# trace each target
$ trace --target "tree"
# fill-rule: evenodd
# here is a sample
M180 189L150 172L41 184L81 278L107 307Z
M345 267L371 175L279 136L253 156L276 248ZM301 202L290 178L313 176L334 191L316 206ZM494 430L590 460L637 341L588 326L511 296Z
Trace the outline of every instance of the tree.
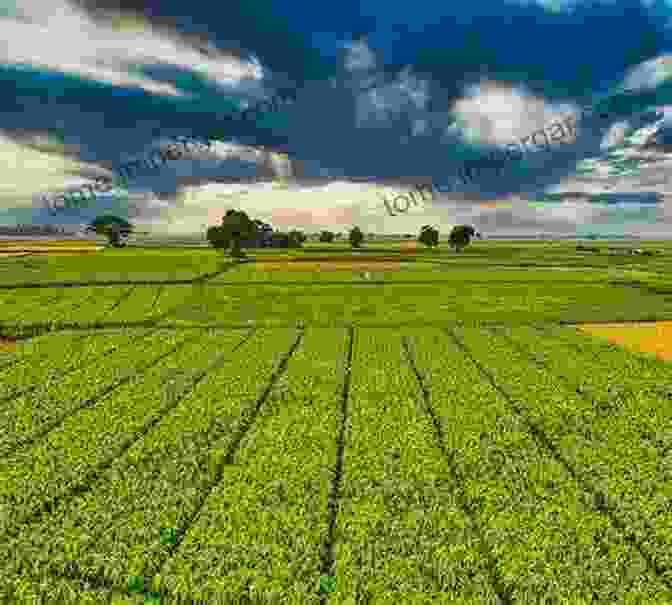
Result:
M349 233L349 239L350 243L353 248L359 248L364 240L364 235L359 227L355 226Z
M228 248L230 242L226 238L224 230L221 226L212 226L208 228L206 234L206 238L212 246L216 249L224 249Z
M424 244L429 247L438 246L439 240L439 230L429 225L424 225L421 229L418 239L419 242Z
M290 243L289 234L277 231L272 233L271 238L271 247L289 247Z
M476 234L474 227L467 225L458 225L452 228L449 238L449 242L450 246L455 248L457 252L459 252L470 243L470 239Z
M307 239L306 235L301 231L297 230L293 230L288 233L289 241L289 247L295 247L293 248L301 247Z
M239 258L245 256L241 246L241 241L254 238L257 233L255 224L244 211L229 209L222 219L221 232L221 237L226 243L225 249L231 243L231 256Z
M99 235L107 236L112 247L122 247L126 245L120 241L122 237L126 237L133 232L134 228L129 222L117 216L111 215L102 215L95 218L85 229L86 232L94 232Z
M329 243L333 242L335 235L333 232L323 230L323 231L320 232L319 239L320 242Z

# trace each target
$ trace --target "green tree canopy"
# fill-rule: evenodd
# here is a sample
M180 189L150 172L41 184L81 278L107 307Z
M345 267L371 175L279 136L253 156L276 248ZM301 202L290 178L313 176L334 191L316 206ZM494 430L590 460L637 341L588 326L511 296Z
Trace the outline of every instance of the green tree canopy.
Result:
M99 235L103 235L108 237L111 246L116 247L123 247L125 244L121 242L121 236L127 237L134 229L133 225L124 219L114 215L102 215L95 218L85 229L86 232L94 232Z
M319 239L320 242L329 243L334 241L335 235L334 233L329 231L324 230L320 232Z
M451 231L449 238L449 245L454 248L459 252L470 243L471 238L476 234L474 227L469 225L455 225Z
M220 249L226 249L231 245L231 256L238 257L246 256L241 247L241 240L252 239L257 235L256 225L244 211L229 209L223 217L221 226L211 227L207 230L206 237L213 247Z
M439 240L439 230L429 225L424 225L421 229L418 239L418 241L424 244L429 247L433 247L438 246Z
M362 231L359 227L355 226L350 231L349 235L349 239L350 243L353 248L359 248L364 240L364 235Z
M288 233L289 241L289 247L301 247L306 240L307 240L307 236L303 232L299 230L293 230Z

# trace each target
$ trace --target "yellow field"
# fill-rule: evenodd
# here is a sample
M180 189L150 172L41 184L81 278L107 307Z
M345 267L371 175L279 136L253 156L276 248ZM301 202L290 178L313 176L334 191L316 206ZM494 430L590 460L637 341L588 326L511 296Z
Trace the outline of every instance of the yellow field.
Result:
M604 338L615 344L622 345L631 350L654 353L662 359L672 359L672 321L658 321L652 322L615 323L611 324L584 324L578 327L579 330Z
M16 349L16 338L10 337L0 336L0 352L13 351Z
M19 254L31 253L35 254L40 253L59 253L63 254L95 252L103 247L95 240L68 240L60 239L27 240L14 239L8 240L0 241L0 255L5 256L13 256Z

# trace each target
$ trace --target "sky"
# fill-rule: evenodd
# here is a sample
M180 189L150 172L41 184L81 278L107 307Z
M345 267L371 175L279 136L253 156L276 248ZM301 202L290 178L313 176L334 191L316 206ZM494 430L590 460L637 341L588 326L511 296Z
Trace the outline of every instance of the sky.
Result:
M672 204L667 193L667 175L672 157L672 0L473 0L456 3L420 0L410 3L350 0L333 3L261 0L221 4L206 0L95 0L0 0L0 170L0 224L32 223L78 225L111 211L128 217L139 229L158 234L195 234L218 222L229 208L238 208L281 229L346 231L356 224L366 233L417 233L424 224L436 225L445 235L454 224L471 223L486 236L583 235L592 233L662 238L672 232ZM117 174L121 164L170 142L175 136L208 138L209 149L195 149L155 170L134 173L124 191L99 195L85 207L50 215L42 198ZM481 158L570 116L576 120L575 134L548 149L532 145L520 159L509 159L498 173L480 171L470 183L453 185L464 159ZM440 185L442 192L392 217L384 204L420 183ZM241 111L265 99L283 99L272 108L244 117ZM600 108L599 118L586 107Z

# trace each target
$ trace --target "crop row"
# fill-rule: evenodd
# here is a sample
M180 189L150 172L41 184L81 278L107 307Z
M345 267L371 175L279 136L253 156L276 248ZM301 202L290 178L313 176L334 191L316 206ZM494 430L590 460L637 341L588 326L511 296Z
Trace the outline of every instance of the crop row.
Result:
M666 505L671 489L656 476L657 466L650 444L641 444L636 430L625 422L603 416L592 404L552 373L530 362L529 357L507 342L505 338L474 328L458 329L458 340L464 342L467 351L486 368L491 378L506 394L511 404L528 422L545 446L563 465L581 488L591 495L597 507L603 510L603 518L635 544L660 582L672 583L670 571L672 535L670 531L670 514ZM614 577L627 576L622 568Z
M299 318L308 323L333 326L335 322L416 323L484 320L525 322L578 317L625 317L635 309L638 317L655 312L666 312L665 302L658 297L631 289L612 287L597 283L583 284L579 289L576 283L511 283L477 284L465 289L457 282L439 282L407 284L392 281L384 286L362 283L352 287L329 283L296 285L279 282L247 284L246 288L206 286L204 296L209 313L215 320L235 322L247 319L286 322Z
M0 456L16 448L18 444L29 441L59 419L66 417L90 402L95 401L127 376L135 373L134 366L142 366L143 354L149 350L159 355L170 346L166 344L167 332L158 333L152 338L149 331L132 331L109 335L91 336L84 342L85 348L73 356L66 366L60 356L49 359L52 365L45 363L43 367L21 366L7 373L16 390L0 406Z
M423 603L493 603L497 602L478 540L468 517L459 505L455 490L445 479L448 474L446 461L437 443L430 415L423 409L421 392L413 371L403 360L400 334L392 332L365 329L356 331L352 362L352 377L346 416L347 427L334 536L335 561L334 570L336 590L328 603L370 602L378 605L404 602ZM423 480L428 488L421 492L408 486Z
M28 341L15 356L14 363L8 364L0 369L0 409L4 408L5 403L19 394L31 390L43 389L55 380L59 380L86 364L99 363L107 355L106 351L112 352L132 339L141 337L146 331L135 329L130 329L101 334L70 332L59 333L48 332Z
M533 349L542 360L537 371L541 374L549 373L560 378L565 386L581 393L573 412L572 426L580 426L585 439L600 441L604 458L590 459L608 466L610 479L606 489L633 515L640 515L648 521L648 526L656 528L658 548L664 551L672 548L672 516L670 480L672 476L672 413L668 399L659 391L670 378L670 372L663 362L613 348L606 348L599 357L587 353L572 352L569 346L550 338L543 341L529 329L521 328L511 330L513 340L529 355ZM648 540L646 526L642 526L638 535ZM641 527L640 523L630 519L631 528ZM666 565L672 565L672 558L667 558Z
M613 426L626 424L639 431L643 437L651 439L667 449L672 445L672 411L669 406L669 399L672 395L672 374L668 363L645 354L639 354L599 339L578 334L568 328L551 329L545 334L534 328L522 326L505 330L505 334L537 362L578 392Z
M14 305L0 306L0 324L19 325L49 323L57 327L61 324L83 325L98 321L140 321L152 318L168 317L184 304L185 300L194 295L194 285L141 286L128 285L120 288L114 287L92 286L17 290L13 296Z
M90 288L79 289L74 297L71 289L61 288L20 289L12 290L10 296L0 304L1 313L0 322L24 322L32 315L47 310L51 312L59 310L65 310L83 302L93 295L94 290Z
M117 403L124 394L146 394L142 387L144 378L149 368L155 371L172 367L170 356L187 342L203 336L197 331L185 332L175 335L167 331L141 346L132 346L117 353L108 363L93 369L98 372L85 370L87 381L78 381L74 392L72 383L65 385L57 384L47 391L51 401L43 402L32 394L19 398L15 403L15 418L23 424L8 440L3 449L6 455L9 446L24 446L8 457L4 456L0 465L0 502L10 514L0 517L0 532L19 523L40 507L60 495L71 485L102 461L122 443L125 432L122 426L113 431L111 427L126 422L129 428L145 418L138 410L121 408ZM161 403L153 400L142 412L146 414ZM16 443L16 434L28 435L22 442Z
M34 593L46 593L35 577L48 568L63 574L74 564L90 576L106 576L115 587L124 589L132 577L153 578L172 551L173 543L164 539L163 529L172 529L180 536L186 533L215 483L222 455L228 446L235 445L237 431L254 408L255 401L296 335L294 330L279 330L271 334L257 333L235 352L231 349L243 340L243 332L213 333L201 339L199 345L186 348L168 366L158 367L132 388L114 393L96 416L101 428L90 427L95 418L86 419L88 438L75 434L81 421L71 426L67 434L74 444L60 456L73 458L89 451L88 467L111 456L123 436L139 435L122 455L113 456L109 465L85 491L54 511L52 515L19 532L11 541L16 556L5 556L0 568L7 569L7 585L29 584ZM165 384L169 376L179 373L180 366L190 369L176 384ZM50 588L73 586L72 581L55 582L49 579ZM150 415L157 419L149 431L141 429ZM51 475L44 480L56 489L57 477Z
M446 450L450 453L461 492L477 514L482 532L495 559L496 573L512 603L605 602L623 602L629 593L648 598L659 594L664 587L648 570L644 558L612 527L605 516L592 509L589 497L558 459L540 443L515 405L498 391L466 351L446 334L426 332L415 337L418 370L426 384L435 414L440 418ZM469 345L477 342L480 349L489 347L488 339L477 337L477 330L464 328ZM506 365L512 361L498 350L499 365ZM538 404L544 409L551 403L541 400Z
M161 570L167 592L176 596L190 594L197 598L218 602L214 595L229 597L221 602L236 602L244 593L263 602L280 602L302 604L317 603L322 546L327 540L327 511L330 473L336 464L336 436L339 423L337 402L342 392L344 331L309 329L288 361L286 372L280 376L255 417L248 415L249 425L237 447L231 434L210 449L215 468L225 462L226 452L233 452L193 526L189 530L175 555ZM313 484L321 481L319 489L309 490L307 483Z
M86 287L79 288L41 288L37 289L15 290L15 305L3 310L0 321L23 324L49 321L53 319L59 319L63 321L73 321L82 316L100 316L124 294L119 289Z
M202 274L216 270L221 260L214 250L190 250L187 254L183 251L151 251L135 249L117 250L106 249L87 255L67 255L59 256L49 255L44 258L32 257L29 262L32 267L29 272L21 261L8 262L2 269L2 284L65 282L88 282L162 280L190 279Z

